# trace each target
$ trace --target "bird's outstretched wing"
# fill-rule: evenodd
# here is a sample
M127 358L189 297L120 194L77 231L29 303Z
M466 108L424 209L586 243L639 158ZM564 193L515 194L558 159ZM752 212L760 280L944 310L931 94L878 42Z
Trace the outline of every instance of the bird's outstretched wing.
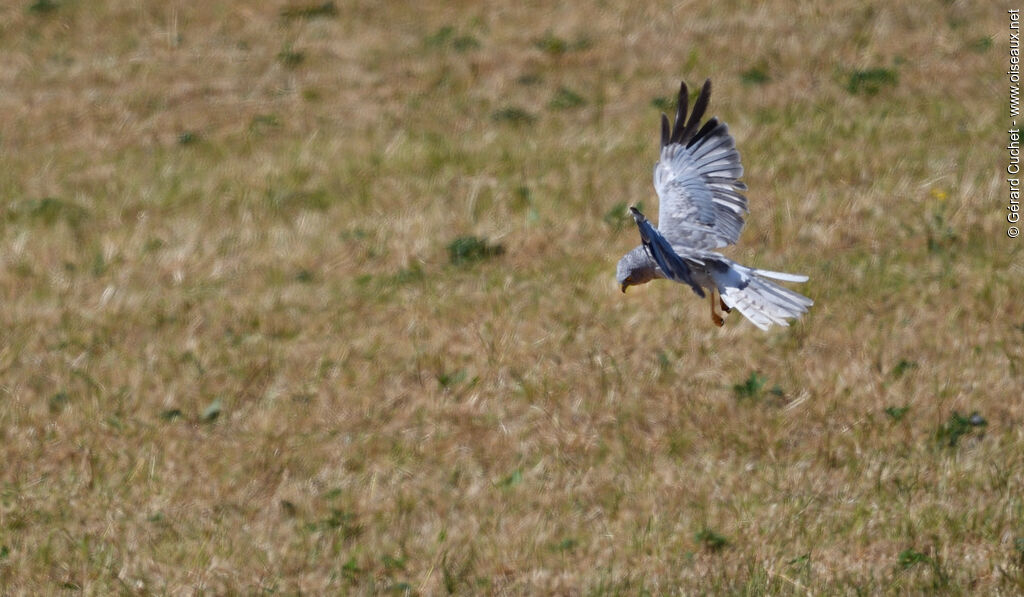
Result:
M737 241L744 224L744 217L748 210L746 197L740 193L746 190L746 185L738 180L744 174L740 156L726 125L713 118L699 125L709 102L711 85L707 79L687 121L688 91L685 82L681 84L674 127L670 128L668 117L662 113L660 161L654 167L654 185L660 200L658 228L671 245L680 249L708 250L730 245Z
M706 295L702 288L694 282L690 268L687 264L676 252L672 246L658 230L654 228L643 214L634 207L629 207L634 219L638 226L643 244L652 258L657 264L665 276L669 279L689 285L698 296L702 298Z

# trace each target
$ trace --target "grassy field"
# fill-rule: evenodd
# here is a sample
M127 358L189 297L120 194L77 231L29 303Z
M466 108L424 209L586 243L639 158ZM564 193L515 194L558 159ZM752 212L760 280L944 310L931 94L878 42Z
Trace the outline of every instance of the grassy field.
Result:
M17 0L0 5L0 594L565 594L1024 594L1024 251L1005 234L1007 8L969 2L889 2L641 3L423 3ZM743 155L752 214L732 257L748 265L810 275L799 289L817 301L807 318L765 334L734 313L721 330L710 323L706 304L679 285L659 282L621 294L613 281L616 260L639 241L625 206L657 212L650 174L657 152L658 120L682 78L694 86L713 79L711 113L728 122Z

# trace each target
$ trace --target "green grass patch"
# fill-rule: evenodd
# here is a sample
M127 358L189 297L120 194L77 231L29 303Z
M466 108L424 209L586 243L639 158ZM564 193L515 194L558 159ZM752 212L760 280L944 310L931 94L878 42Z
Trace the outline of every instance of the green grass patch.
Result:
M909 412L910 408L909 406L889 406L884 409L884 412L892 421L897 422L903 419L904 416Z
M461 266L503 255L505 250L502 244L493 244L485 238L474 236L463 236L455 239L447 246L449 261L452 265Z
M706 551L714 553L720 552L731 544L726 537L716 532L710 528L706 527L694 535L696 540Z
M28 5L27 10L30 13L40 15L47 15L56 12L60 7L60 3L53 0L36 0Z
M474 36L467 34L458 34L454 26L445 25L432 34L428 35L424 40L424 44L430 48L451 48L457 52L462 53L477 49L481 47L480 41Z
M287 20L301 19L332 18L338 16L338 11L337 7L333 1L327 1L322 3L302 5L287 6L279 11L281 18Z
M287 68L296 68L304 62L306 57L304 52L295 50L291 45L287 45L277 55L278 61Z
M756 399L761 397L766 381L767 380L756 372L751 372L749 376L742 382L733 385L733 392L737 399Z
M516 125L527 125L532 124L537 120L536 116L524 109L514 106L506 106L495 111L491 114L491 118L494 122L501 123L506 123Z
M534 40L534 47L551 56L560 56L568 53L586 50L592 46L592 42L588 37L584 36L578 37L571 41L553 34L550 30L543 36Z
M89 211L76 202L55 197L45 197L41 199L29 199L13 203L7 210L8 219L23 219L49 226L61 222L76 228L89 218Z
M570 89L565 87L560 87L555 93L548 105L551 109L558 110L566 110L584 106L586 103L585 99L577 93Z
M771 78L765 65L761 64L752 67L744 71L740 75L740 79L743 84L750 86L759 86L770 82Z
M992 48L994 44L992 35L976 38L967 43L967 47L970 51L981 54L987 53Z
M849 73L846 78L845 88L850 94L874 96L885 88L894 87L898 84L899 78L897 71L887 68L878 67L860 70L855 70Z
M957 447L961 439L966 436L974 434L978 430L987 426L987 422L978 412L974 412L967 416L964 416L955 411L950 416L949 420L942 424L935 433L935 438L939 444L949 447Z
M178 134L178 141L179 145L185 146L195 144L199 139L199 135L192 131L184 131Z
M920 366L916 362L902 358L893 368L891 373L892 377L897 379L902 377L907 372L917 369Z

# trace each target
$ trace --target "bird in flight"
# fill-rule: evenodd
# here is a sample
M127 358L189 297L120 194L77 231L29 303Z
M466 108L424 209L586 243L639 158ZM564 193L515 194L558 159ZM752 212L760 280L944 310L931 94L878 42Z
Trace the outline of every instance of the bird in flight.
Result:
M700 125L710 99L711 83L707 79L687 120L689 94L685 82L681 83L674 126L670 127L668 117L662 113L660 159L654 168L653 177L660 204L657 229L634 207L629 208L640 232L642 243L623 256L617 266L617 280L623 293L629 286L643 284L660 277L688 285L701 299L707 294L710 302L712 321L719 327L725 322L717 307L727 314L735 308L760 329L767 330L772 324L787 326L787 319L799 318L813 304L813 300L770 281L806 282L806 276L750 268L730 260L714 250L736 243L745 222L744 217L748 212L747 198L741 193L748 188L741 180L743 169L738 151L726 125L713 118Z

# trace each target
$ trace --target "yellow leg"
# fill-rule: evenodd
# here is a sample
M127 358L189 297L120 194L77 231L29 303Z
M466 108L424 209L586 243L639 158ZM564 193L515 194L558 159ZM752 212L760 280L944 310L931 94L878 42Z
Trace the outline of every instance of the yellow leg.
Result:
M714 324L719 327L723 326L724 320L722 316L717 312L716 307L716 290L713 289L710 294L709 298L709 302L711 311L711 317Z
M731 313L731 309L732 310L729 306L725 304L723 299L719 295L719 300L722 311L726 314Z

